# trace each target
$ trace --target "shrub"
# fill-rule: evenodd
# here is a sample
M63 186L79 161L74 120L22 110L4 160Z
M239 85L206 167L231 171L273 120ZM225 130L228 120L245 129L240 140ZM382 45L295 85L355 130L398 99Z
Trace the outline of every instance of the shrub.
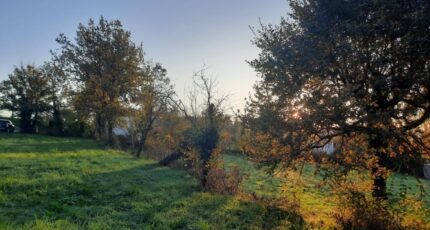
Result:
M368 230L377 229L398 230L403 229L400 222L399 218L389 211L388 202L385 200L379 199L375 199L371 197L366 197L364 193L351 191L344 196L346 197L341 198L341 205L338 211L334 213L334 217L342 229L347 229Z
M242 176L237 167L232 168L228 173L223 169L216 166L211 168L208 174L207 182L206 186L208 190L221 194L235 194L239 192L240 185L243 179L243 174Z

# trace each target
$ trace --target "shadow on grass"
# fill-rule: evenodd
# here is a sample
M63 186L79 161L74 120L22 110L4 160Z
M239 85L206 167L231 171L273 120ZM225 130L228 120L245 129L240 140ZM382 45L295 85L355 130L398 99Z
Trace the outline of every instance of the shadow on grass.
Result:
M73 156L62 155L61 151L103 150L101 146L89 140L59 138L29 135L0 135L0 177L4 180L0 182L0 228L32 228L40 221L50 224L65 221L66 225L57 228L63 229L72 226L79 228L114 229L138 229L142 228L159 229L245 229L253 228L270 229L280 225L299 229L303 228L303 219L298 214L278 209L269 208L253 202L244 202L237 197L219 195L200 191L198 184L194 178L182 171L161 167L149 161L139 160L113 153L107 153L100 155L92 155L85 151ZM6 157L2 158L1 153L58 153L48 157L18 158L10 159Z
M197 228L214 227L225 229L238 228L246 229L252 226L259 226L265 229L271 229L287 221L292 223L299 228L303 225L301 217L297 222L297 216L279 209L269 209L254 203L238 201L233 197L200 192L196 182L184 173L166 168L161 168L152 163L146 165L113 172L97 174L80 178L65 180L55 180L44 183L30 184L10 184L1 188L3 193L0 210L0 222L12 224L11 226L30 225L37 219L53 221L64 220L85 228L93 224L112 229L125 228L140 228L144 226L159 229Z
M166 168L158 168L153 164L148 164L143 166L112 172L61 180L54 180L46 182L32 183L6 184L1 188L3 193L0 210L0 222L7 222L15 224L23 224L33 221L35 217L52 220L61 219L69 219L78 224L88 224L95 216L109 216L113 217L119 215L126 217L140 216L132 222L142 222L151 218L151 213L159 212L175 200L188 195L197 189L189 179L187 181L184 174L180 174ZM134 205L139 205L140 202L150 204L143 209L139 210L139 215L137 215ZM184 180L186 183L177 183L179 179Z

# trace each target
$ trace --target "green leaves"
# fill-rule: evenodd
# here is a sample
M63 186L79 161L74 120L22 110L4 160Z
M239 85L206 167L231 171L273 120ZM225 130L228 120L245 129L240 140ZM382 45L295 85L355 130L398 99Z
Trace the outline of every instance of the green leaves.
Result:
M49 77L42 72L39 68L29 65L15 68L14 72L8 77L10 78L0 83L0 107L17 113L21 119L21 132L34 132L41 114L49 110L51 107L49 99L51 94L51 89L48 85Z

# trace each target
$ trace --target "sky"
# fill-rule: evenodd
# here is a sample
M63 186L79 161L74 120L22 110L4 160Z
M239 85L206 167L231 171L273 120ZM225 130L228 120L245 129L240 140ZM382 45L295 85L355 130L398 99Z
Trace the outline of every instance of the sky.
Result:
M131 32L133 41L137 43L143 43L146 58L161 63L166 69L179 95L192 85L192 74L204 65L208 66L208 73L217 78L219 93L230 95L229 104L235 109L241 109L244 105L244 99L252 90L252 86L258 79L257 75L246 61L252 60L258 56L259 51L252 43L253 34L250 26L258 28L261 22L265 24L276 24L280 22L280 18L286 16L288 11L288 4L286 0L124 0L37 0L0 0L0 80L6 79L16 66L30 64L39 65L50 59L49 51L59 48L54 39L62 32L71 39L75 38L77 27L80 23L86 24L90 18L99 19L102 15L109 20L120 19L125 29Z

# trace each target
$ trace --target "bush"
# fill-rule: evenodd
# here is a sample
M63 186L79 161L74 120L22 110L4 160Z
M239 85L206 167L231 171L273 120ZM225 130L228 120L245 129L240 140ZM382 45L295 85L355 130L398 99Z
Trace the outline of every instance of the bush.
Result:
M375 199L370 197L366 197L364 193L356 192L351 191L351 192L341 199L341 207L334 215L334 217L342 229L347 229L368 230L377 229L398 230L403 229L400 222L399 218L389 211L389 207L386 200Z
M240 185L243 179L243 177L240 173L237 167L232 168L230 172L227 172L223 169L216 166L211 168L208 174L207 183L207 189L214 192L221 194L235 194L239 192Z
M406 196L406 193L398 195L401 197L391 196L388 199L376 198L371 195L373 181L363 175L361 179L354 174L347 176L343 176L339 175L331 181L330 186L332 189L332 194L336 196L338 209L332 214L338 225L338 229L354 229L358 230L365 229L385 229L389 230L412 229L428 229L428 223L425 222L426 211L423 207L423 201L419 198L412 196ZM354 178L352 181L350 177Z
M411 229L426 229L425 222L421 219L416 219L404 218L407 211L405 208L411 208L409 203L398 208L397 210L392 208L387 200L380 199L376 199L372 197L366 196L362 193L352 192L345 196L339 210L334 215L335 219L342 229L386 229L390 230Z

